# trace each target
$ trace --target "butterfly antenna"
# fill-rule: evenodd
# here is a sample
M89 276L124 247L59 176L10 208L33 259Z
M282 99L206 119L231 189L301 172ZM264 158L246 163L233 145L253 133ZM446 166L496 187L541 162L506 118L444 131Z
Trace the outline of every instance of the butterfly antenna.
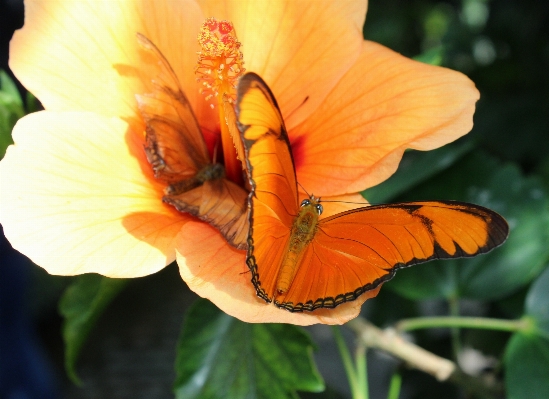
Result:
M334 200L324 200L321 202L327 203L325 202L341 203L359 205L363 205L361 206L369 205L373 205L375 204L357 202L348 201Z
M311 196L307 191L303 185L301 185L298 181L297 183L303 190L307 195L308 197L312 197Z

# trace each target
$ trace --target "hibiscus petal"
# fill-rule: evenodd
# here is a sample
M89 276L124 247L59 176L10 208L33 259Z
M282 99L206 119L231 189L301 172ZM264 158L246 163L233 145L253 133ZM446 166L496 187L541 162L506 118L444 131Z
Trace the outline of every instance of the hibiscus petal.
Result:
M162 188L154 179L144 154L142 136L128 130L128 124L120 119L103 117L93 113L44 111L23 117L15 126L13 137L16 144L9 147L5 157L0 163L0 179L2 190L0 196L0 219L6 236L14 247L52 274L70 275L93 272L112 277L138 277L156 272L175 259L174 241L180 228L189 218L161 202Z
M36 1L25 1L25 26L14 34L10 49L10 66L23 85L36 96L48 110L80 110L91 111L110 116L134 117L136 113L135 94L150 91L149 84L156 72L156 61L146 57L137 42L136 33L141 32L156 44L170 62L194 105L197 88L193 70L196 63L197 35L203 17L195 2L191 0L174 2L150 0L134 1L98 1L94 0Z
M178 243L176 249L177 260L182 278L192 290L202 297L207 298L226 313L243 321L253 323L266 323L270 322L289 323L297 325L326 324L343 324L357 316L364 301L378 294L379 288L361 296L358 300L344 304L334 309L320 309L313 312L293 313L277 308L273 304L269 304L257 297L255 289L251 282L251 274L245 262L245 251L239 251L229 246L216 230L206 224L192 221L184 225L178 237Z
M211 15L218 19L227 19L234 24L239 41L242 43L246 70L258 73L269 85L276 97L289 129L304 120L321 102L341 77L353 64L359 55L363 39L362 30L366 15L367 1L300 1L290 0L280 1L230 0L224 1L198 0L205 15Z
M356 63L342 79L319 108L306 122L289 132L299 181L307 190L320 194L326 193L335 194L360 191L377 184L388 178L396 170L405 149L431 150L453 141L470 131L473 124L472 118L479 93L472 81L459 72L414 61L374 42L364 42L362 54Z

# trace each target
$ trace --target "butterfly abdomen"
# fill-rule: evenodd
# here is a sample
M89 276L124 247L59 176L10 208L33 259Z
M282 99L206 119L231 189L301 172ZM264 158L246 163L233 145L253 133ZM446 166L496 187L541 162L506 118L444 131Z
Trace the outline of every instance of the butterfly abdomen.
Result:
M174 196L179 194L184 193L203 184L196 176L171 184L164 189L164 194L168 196Z
M300 263L302 256L307 245L315 236L317 229L319 214L314 204L309 202L305 205L303 205L293 224L284 257L279 270L277 280L277 292L280 294L286 293L291 285L297 271L297 267Z
M225 177L224 167L220 164L208 164L191 177L172 184L165 188L164 193L169 196L177 195L188 191L192 189L202 185L205 181L218 179Z

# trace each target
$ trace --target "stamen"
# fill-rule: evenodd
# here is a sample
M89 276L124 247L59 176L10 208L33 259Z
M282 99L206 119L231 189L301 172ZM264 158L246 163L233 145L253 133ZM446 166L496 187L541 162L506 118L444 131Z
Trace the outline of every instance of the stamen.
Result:
M233 105L236 101L236 89L238 78L245 72L243 57L233 24L228 21L218 21L214 18L208 18L203 24L197 38L202 50L198 52L198 63L195 69L197 79L201 84L200 92L213 110L217 104L220 119L221 137L226 173L226 177L238 183L242 183L242 164L238 161L235 150L241 146L236 122L229 123L229 119L235 121L235 117L230 117L227 112L234 114L234 107L225 108L227 103Z
M217 97L221 93L229 96L234 100L236 97L236 86L238 78L245 72L244 67L243 55L240 49L241 43L237 40L235 31L231 22L227 21L217 21L213 18L208 18L203 24L198 37L198 41L202 49L198 54L198 66L194 69L198 79L207 89L202 91L204 95L213 94Z

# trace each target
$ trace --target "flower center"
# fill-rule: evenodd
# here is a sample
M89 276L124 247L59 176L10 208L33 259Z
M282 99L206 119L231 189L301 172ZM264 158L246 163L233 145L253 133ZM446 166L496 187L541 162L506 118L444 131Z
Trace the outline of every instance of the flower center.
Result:
M198 41L202 49L198 54L198 64L195 69L197 79L202 85L200 92L205 95L205 100L210 102L210 107L214 108L217 102L220 121L222 143L226 176L237 183L242 183L242 167L236 156L235 147L238 148L240 144L240 139L235 121L234 110L234 105L236 98L236 87L238 79L244 72L243 63L243 55L240 50L241 44L237 39L235 29L230 21L218 21L214 18L208 18L203 24L198 36Z

